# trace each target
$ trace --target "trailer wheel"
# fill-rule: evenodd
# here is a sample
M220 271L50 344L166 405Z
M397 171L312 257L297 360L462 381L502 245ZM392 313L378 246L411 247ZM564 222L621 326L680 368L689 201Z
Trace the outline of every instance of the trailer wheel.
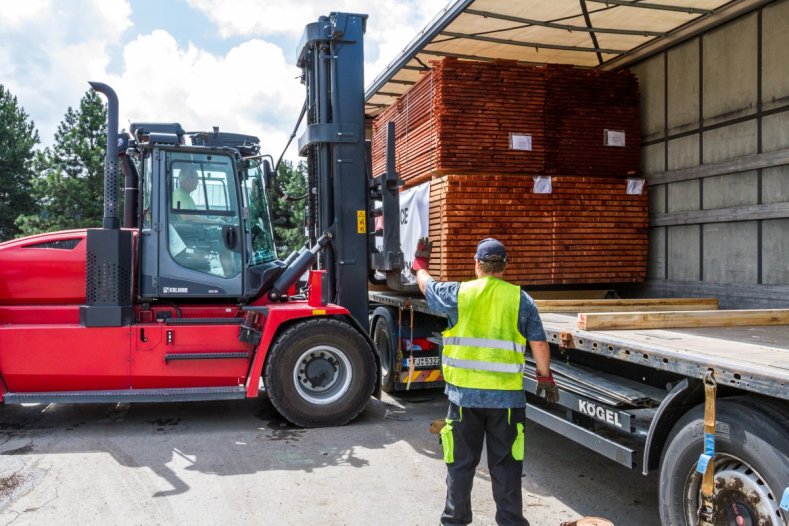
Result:
M391 317L387 311L379 308L374 313L374 317L375 321L372 334L376 349L379 355L382 368L382 390L387 393L394 392L397 378L397 359L396 330L393 324ZM378 310L384 310L383 314ZM380 314L379 316L375 317L376 314Z
M789 478L789 418L787 411L772 405L769 401L741 398L718 400L716 412L717 422L715 445L715 508L721 512L715 524L728 525L777 526L786 524L789 517L779 509L780 499ZM704 412L702 405L690 411L679 420L670 433L661 459L660 476L660 514L663 525L688 526L697 524L697 514L700 503L701 475L695 469L704 444L703 424Z
M270 400L279 413L290 422L303 427L314 427L343 425L354 419L364 409L374 390L376 381L375 358L366 340L351 326L335 319L319 318L297 323L286 330L275 340L270 349L265 374L265 385Z

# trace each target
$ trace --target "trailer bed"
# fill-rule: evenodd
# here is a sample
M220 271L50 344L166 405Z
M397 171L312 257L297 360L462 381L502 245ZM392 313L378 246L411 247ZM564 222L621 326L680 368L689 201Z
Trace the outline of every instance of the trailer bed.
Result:
M585 331L577 329L577 315L569 313L546 313L541 316L548 340L562 347L574 348L625 361L702 379L708 369L712 369L719 384L789 400L789 326L733 327L686 329L606 330Z
M712 368L718 385L735 387L747 391L789 400L789 326L760 326L681 329L605 330L584 331L577 328L577 313L543 313L541 316L548 340L560 347L577 349L603 356L700 379ZM384 292L370 292L370 302L432 314L423 297L408 293Z

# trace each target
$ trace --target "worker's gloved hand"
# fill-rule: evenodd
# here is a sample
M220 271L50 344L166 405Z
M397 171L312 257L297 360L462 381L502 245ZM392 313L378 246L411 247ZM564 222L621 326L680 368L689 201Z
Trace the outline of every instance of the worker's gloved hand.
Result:
M429 270L430 260L432 248L432 241L427 237L423 237L418 240L414 255L414 259L412 267L412 271L415 273L421 270Z
M551 372L549 371L548 376L536 376L537 384L536 395L539 397L543 397L548 403L558 403L559 399L559 391Z

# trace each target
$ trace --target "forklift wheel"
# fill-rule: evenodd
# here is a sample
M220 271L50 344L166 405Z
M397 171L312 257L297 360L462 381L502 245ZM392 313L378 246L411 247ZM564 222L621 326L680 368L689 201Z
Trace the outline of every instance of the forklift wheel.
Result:
M271 346L265 373L265 386L272 404L288 421L303 427L336 426L346 424L357 416L365 407L375 389L376 375L375 358L367 342L353 327L336 319L318 318L297 323L285 330Z

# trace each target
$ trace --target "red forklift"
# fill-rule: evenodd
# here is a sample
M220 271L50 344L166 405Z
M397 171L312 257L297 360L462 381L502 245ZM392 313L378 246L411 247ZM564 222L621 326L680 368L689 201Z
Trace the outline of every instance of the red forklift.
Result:
M305 427L342 425L354 419L380 390L380 364L368 330L369 221L370 183L364 133L363 40L367 15L335 13L306 26L298 62L306 89L307 129L299 141L300 154L307 157L309 178L308 219L309 244L281 261L275 249L266 194L277 182L271 156L261 156L256 137L220 132L186 132L178 123L134 123L128 133L118 134L118 99L106 84L90 83L108 99L108 146L105 163L103 228L41 234L0 244L0 396L5 403L83 403L192 401L253 398L264 390L276 409L290 422ZM121 172L124 180L122 225L119 213ZM307 274L306 287L296 287Z

